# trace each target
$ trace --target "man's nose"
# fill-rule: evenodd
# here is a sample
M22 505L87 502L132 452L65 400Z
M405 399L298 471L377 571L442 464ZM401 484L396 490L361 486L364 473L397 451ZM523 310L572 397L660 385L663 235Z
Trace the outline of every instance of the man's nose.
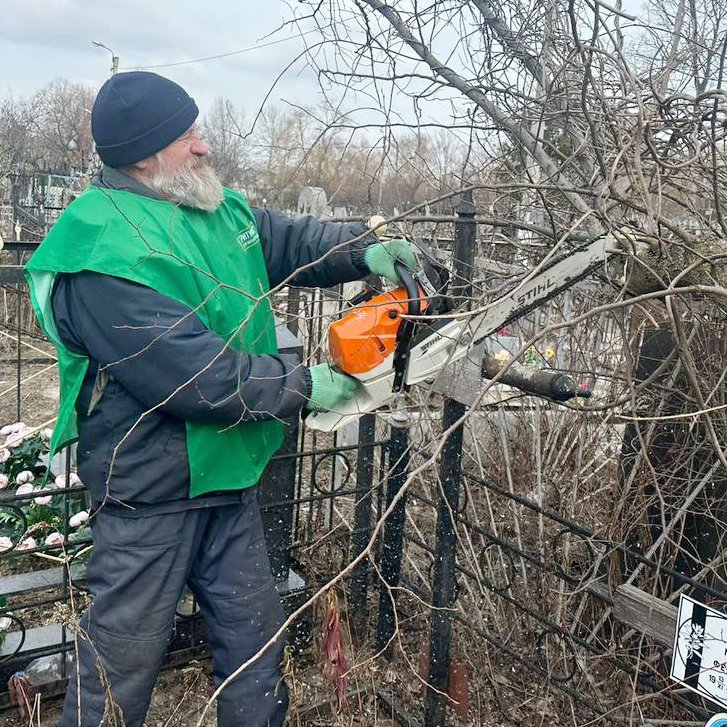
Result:
M203 157L209 154L209 149L203 141L199 138L195 138L190 146L190 150L193 155Z

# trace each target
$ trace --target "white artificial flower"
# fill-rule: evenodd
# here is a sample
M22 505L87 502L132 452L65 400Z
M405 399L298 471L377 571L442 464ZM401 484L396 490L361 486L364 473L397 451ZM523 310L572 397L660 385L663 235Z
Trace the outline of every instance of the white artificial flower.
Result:
M15 423L3 426L0 430L0 435L7 436L29 428L24 422L20 421Z
M49 441L51 440L53 433L53 429L51 428L45 428L41 431L41 435L44 440Z
M34 499L35 504L40 505L49 505L52 500L52 496L48 494L49 495L44 495L36 497ZM40 487L34 491L39 492L44 492Z
M25 470L18 473L16 477L16 483L20 485L33 482L35 478L33 471Z
M32 431L30 428L25 428L17 431L9 435L6 440L4 446L7 448L12 449L17 447L21 445L25 439Z
M69 487L79 486L83 485L83 484L79 476L75 473L71 472L67 480L65 474L57 475L54 481L57 488L62 489Z
M0 474L0 490L6 489L7 488L9 484L9 480L8 476L4 474Z
M20 496L31 494L35 489L32 483L23 483L15 490L15 495Z
M21 551L34 549L38 547L37 543L33 537L29 537L22 540L17 546L16 550Z
M0 448L0 463L4 463L5 462L11 457L11 453L9 449L2 447L4 448Z
M0 536L0 552L5 551L12 549L14 544L11 538L4 536Z
M89 516L88 512L84 510L79 512L72 516L69 520L69 527L76 528L84 524L89 520Z
M45 539L44 544L49 547L59 547L63 545L65 541L64 537L59 531L54 531L49 534Z

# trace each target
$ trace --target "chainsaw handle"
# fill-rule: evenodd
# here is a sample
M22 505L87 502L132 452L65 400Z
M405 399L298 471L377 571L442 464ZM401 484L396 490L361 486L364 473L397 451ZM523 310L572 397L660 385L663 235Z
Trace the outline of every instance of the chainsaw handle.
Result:
M401 262L395 260L394 265L394 270L398 275L407 294L407 314L416 316L421 314L421 308L420 289L416 279L412 272Z

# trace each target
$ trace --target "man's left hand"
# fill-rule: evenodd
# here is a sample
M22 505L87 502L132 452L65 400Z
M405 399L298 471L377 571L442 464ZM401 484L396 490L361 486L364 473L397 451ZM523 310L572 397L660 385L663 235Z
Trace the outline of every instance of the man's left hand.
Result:
M377 274L398 285L402 282L394 267L395 262L400 262L413 272L417 270L419 265L408 241L400 238L376 243L368 247L364 255L364 261L372 273Z

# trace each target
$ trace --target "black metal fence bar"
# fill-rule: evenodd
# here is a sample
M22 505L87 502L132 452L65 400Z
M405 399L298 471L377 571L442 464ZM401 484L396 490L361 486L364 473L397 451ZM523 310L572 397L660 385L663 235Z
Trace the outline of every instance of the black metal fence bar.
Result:
M461 423L451 433L443 447L440 471L441 490L437 505L436 541L432 585L432 608L429 653L428 684L425 701L425 727L442 727L445 723L446 702L444 697L449 670L452 621L451 607L456 597L456 560L457 538L452 515L457 511L461 478L461 461L463 434ZM447 431L465 414L466 406L449 400L445 404L442 426Z
M458 511L462 461L463 426L457 423L465 413L467 407L453 400L445 400L442 425L444 432L453 429L443 446L440 471L441 492L437 508L436 550L432 588L432 607L429 652L428 683L425 699L425 727L440 727L445 724L446 706L445 696L449 671L452 617L450 608L455 599L456 587L456 575L455 571L457 540L453 516ZM454 271L451 290L454 298L469 299L473 269L477 226L471 190L462 200L457 210L458 218L455 224Z
M24 279L22 271L23 267L22 265L3 265L0 269L0 284L15 285L21 285Z
M516 494L499 487L494 483L469 474L464 475L469 480L475 482L500 495L560 524L569 531L611 551L617 551L623 555L633 559L657 573L670 576L677 580L681 583L702 591L706 594L721 599L727 598L727 594L704 583L687 576L675 569L647 557L624 544L593 532L585 528L581 525L573 522Z
M396 587L399 583L402 562L406 501L405 494L391 512L384 526L380 555L380 568L382 583L380 588L378 622L376 637L377 650L387 646L394 634L396 624L395 611ZM410 458L408 430L406 426L397 426L396 422L392 422L390 439L388 449L389 473L387 480L386 497L384 505L387 509L400 492L407 478Z
M359 450L356 469L356 496L354 526L352 537L352 559L358 557L366 548L370 540L372 532L372 494L374 463L374 449L376 418L374 414L366 414L359 421ZM368 620L368 609L367 598L370 575L370 563L366 557L355 569L351 579L350 590L351 624L353 632L358 638L362 638L366 632Z

